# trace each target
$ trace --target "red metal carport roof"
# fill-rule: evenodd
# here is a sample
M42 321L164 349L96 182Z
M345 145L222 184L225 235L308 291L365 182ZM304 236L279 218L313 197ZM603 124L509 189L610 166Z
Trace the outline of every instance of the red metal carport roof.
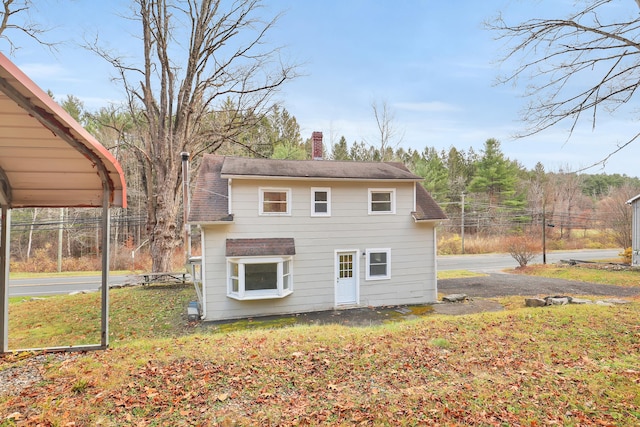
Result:
M110 207L126 207L126 189L124 175L120 165L107 149L102 145L8 59L0 52L0 204L13 208L26 207L102 207L104 191L108 191Z

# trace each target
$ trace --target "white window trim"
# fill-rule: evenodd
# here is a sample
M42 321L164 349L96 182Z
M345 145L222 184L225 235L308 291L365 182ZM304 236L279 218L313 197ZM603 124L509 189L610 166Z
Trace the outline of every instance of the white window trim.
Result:
M369 215L387 215L396 213L396 188L368 188L368 211ZM390 199L391 205L391 211L372 211L372 197L373 193L390 193L391 195Z
M289 256L285 257L257 257L235 258L227 258L227 297L238 300L249 300L272 299L283 298L293 293L293 266L292 257ZM245 264L268 264L270 263L277 263L277 289L271 290L261 290L245 291ZM238 264L238 292L233 291L231 276L232 267L230 267L234 263ZM289 261L289 289L284 289L283 272L284 272L283 263Z
M259 187L259 216L291 216L291 206L292 202L291 193L291 188L290 188ZM286 212L281 213L279 212L264 212L264 192L285 192L287 200L286 201Z
M378 280L387 280L391 278L391 248L369 248L365 250L366 257L365 276L365 280L369 281ZM378 275L372 276L370 273L370 253L386 253L387 257L387 263L386 276Z
M311 217L331 217L331 188L327 187L311 187ZM327 192L327 213L321 212L315 212L315 192Z

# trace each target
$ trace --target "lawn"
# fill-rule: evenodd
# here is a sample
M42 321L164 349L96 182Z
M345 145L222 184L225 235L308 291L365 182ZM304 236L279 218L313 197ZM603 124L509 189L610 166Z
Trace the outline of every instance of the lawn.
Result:
M523 269L516 269L508 271L510 273L532 275L546 277L580 281L593 283L606 284L628 287L640 287L640 271L636 270L632 271L626 270L615 270L613 265L605 266L608 268L592 268L589 263L583 266L557 265L536 265L528 266Z
M632 426L640 423L640 300L620 306L576 305L539 308L515 308L501 312L459 316L431 315L415 320L362 328L339 326L299 326L216 334L186 323L182 310L168 309L191 300L193 290L182 286L158 286L112 291L112 349L60 358L48 357L38 368L43 378L19 394L0 396L0 426L23 425L101 425L105 426L164 425L372 425L379 426L448 425L525 426L550 425L580 426L593 425ZM13 354L0 359L0 371L31 366L27 354ZM49 303L54 304L71 297L58 297ZM160 319L155 314L166 309Z

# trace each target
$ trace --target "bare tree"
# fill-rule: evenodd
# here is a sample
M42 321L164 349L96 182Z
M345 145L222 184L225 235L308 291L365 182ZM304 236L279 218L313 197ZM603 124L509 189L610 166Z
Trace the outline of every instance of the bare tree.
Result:
M599 216L605 228L605 230L622 249L631 247L632 241L632 219L633 215L632 208L626 202L639 193L640 189L636 186L628 184L624 184L621 188L610 188L608 195L598 202L598 208Z
M7 35L6 32L16 30L25 34L40 44L52 49L55 47L56 43L47 42L42 37L48 30L30 19L30 10L34 7L30 0L15 1L17 0L2 0L2 10L0 10L0 39L6 40L9 44L11 53L18 48Z
M514 71L499 80L504 83L516 83L521 79L527 82L527 95L532 100L523 113L523 118L530 126L520 136L526 136L537 133L563 122L569 122L570 136L585 115L592 128L596 126L597 118L603 110L609 113L618 109L632 100L640 84L640 16L637 3L626 0L626 10L619 1L605 0L589 0L582 2L575 2L580 8L566 18L548 19L531 19L515 25L510 24L500 15L486 25L497 32L498 38L507 42L507 52L503 60L520 60ZM637 133L618 146L602 160L592 165L605 164L613 155L640 137Z
M388 161L392 159L394 151L401 142L405 134L397 128L395 122L395 115L388 105L387 101L382 101L381 105L374 101L371 105L379 134L378 147L381 161Z
M141 63L133 63L102 48L96 42L88 46L114 66L128 96L128 102L135 129L129 136L137 141L127 146L133 147L141 165L142 179L148 199L147 216L153 271L170 271L172 250L180 243L178 223L181 198L181 173L180 152L187 151L195 157L204 152L215 152L223 143L232 142L251 149L250 144L237 138L246 127L260 120L268 109L274 92L295 75L295 68L281 60L279 47L268 47L266 36L279 18L262 20L259 14L262 8L259 0L237 0L230 2L219 0L135 0L134 18L141 23ZM192 169L195 173L197 160Z

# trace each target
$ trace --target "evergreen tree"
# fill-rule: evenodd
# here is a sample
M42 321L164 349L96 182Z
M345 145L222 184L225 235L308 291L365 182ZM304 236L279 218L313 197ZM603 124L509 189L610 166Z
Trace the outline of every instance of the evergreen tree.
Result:
M442 201L446 198L449 187L449 174L444 162L434 147L426 147L421 158L416 159L413 169L414 173L424 178L423 186L427 189L436 200Z
M514 192L519 170L519 165L505 157L500 148L500 142L492 138L486 141L482 153L480 160L477 164L477 168L474 176L469 185L469 191L479 193L487 193L490 203L495 203L499 199L505 196L509 196Z
M332 146L332 151L331 158L334 160L344 161L345 160L351 160L348 149L348 145L345 137L341 136L340 141Z

